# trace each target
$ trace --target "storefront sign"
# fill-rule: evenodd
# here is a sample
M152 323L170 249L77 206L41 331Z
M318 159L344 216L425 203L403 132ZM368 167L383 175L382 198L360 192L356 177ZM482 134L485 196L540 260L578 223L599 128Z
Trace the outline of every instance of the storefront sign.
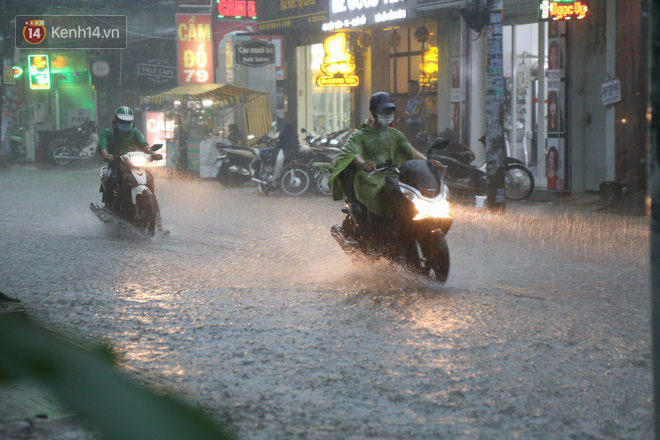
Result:
M541 0L539 3L539 21L558 20L583 19L587 17L589 10L588 4L583 0L579 1L571 0Z
M102 59L98 59L92 63L91 68L92 74L100 78L105 77L109 74L110 68L108 62Z
M13 69L9 67L4 67L3 72L4 84L11 85L15 84L14 74L13 73Z
M68 109L68 127L77 127L88 121L92 120L92 113L91 109Z
M30 83L30 89L50 89L51 85L50 80L49 55L28 55L28 60Z
M213 83L213 58L211 24L211 15L177 14L178 71L179 84L196 84Z
M602 92L602 105L605 106L617 103L622 100L621 91L621 85L619 79L616 79L602 83Z
M169 79L177 77L176 68L175 66L171 66L166 60L158 59L152 59L144 63L139 63L136 65L137 69L137 75L144 76L148 80L155 83L166 83Z
M289 0L265 1L257 1L258 31L270 31L275 30L283 32L293 31L297 32L304 31L312 31L319 30L322 23L328 21L328 6L329 0Z
M217 4L217 8L218 18L252 19L257 19L256 1L226 0L216 0Z
M346 49L346 33L339 33L326 39L324 43L325 53L324 61L320 67L321 71L325 74L317 77L316 82L319 87L353 87L359 85L359 79L356 75L352 75L356 67L355 63L351 63L351 56Z
M437 87L438 77L438 47L429 46L427 50L423 54L422 62L419 66L421 73L419 77L419 84L423 87Z
M173 132L173 121L169 120L166 120L164 112L145 112L145 136L148 143L151 147L155 144L161 144L165 147L166 141L166 139L171 139ZM163 156L163 160L155 162L151 165L161 166L165 166L167 162L167 156L166 147L157 152Z
M391 22L407 18L411 15L413 0L330 0L329 20L322 25L322 30L327 31L357 27L374 24Z
M252 40L238 44L235 49L236 53L235 59L236 63L250 67L260 67L275 63L275 46L262 40Z

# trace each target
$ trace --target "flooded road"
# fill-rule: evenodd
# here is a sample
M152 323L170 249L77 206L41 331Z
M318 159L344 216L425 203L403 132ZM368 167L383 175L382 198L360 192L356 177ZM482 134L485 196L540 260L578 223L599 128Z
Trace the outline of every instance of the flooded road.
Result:
M254 188L225 189L214 181L156 178L156 192L170 236L144 240L100 223L87 206L100 199L97 169L41 170L25 168L0 172L0 292L21 299L29 314L54 328L80 337L109 341L119 349L124 367L139 379L174 390L228 423L244 439L467 439L649 439L653 435L647 218L555 210L543 205L511 204L505 216L497 216L457 207L454 226L448 236L452 265L447 285L432 284L385 262L355 267L331 238L328 228L342 219L341 204L325 198L258 197Z

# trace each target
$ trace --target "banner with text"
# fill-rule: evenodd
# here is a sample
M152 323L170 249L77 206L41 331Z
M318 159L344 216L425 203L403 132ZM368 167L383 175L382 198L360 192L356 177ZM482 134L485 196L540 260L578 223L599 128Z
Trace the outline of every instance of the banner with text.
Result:
M178 80L179 84L197 84L214 83L213 73L214 73L211 15L191 14L176 14L177 25L176 32L177 36L178 56Z

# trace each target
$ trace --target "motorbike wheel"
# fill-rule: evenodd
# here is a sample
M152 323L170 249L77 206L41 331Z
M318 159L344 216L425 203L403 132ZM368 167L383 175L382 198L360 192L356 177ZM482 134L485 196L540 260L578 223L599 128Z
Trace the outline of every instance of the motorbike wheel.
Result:
M155 227L156 217L154 201L152 195L138 194L136 202L136 226L140 231L149 236L153 236L155 232Z
M54 149L52 155L53 159L56 164L61 166L65 166L69 165L72 161L72 159L61 156L72 156L73 154L72 150L68 147L64 146L59 146Z
M293 196L299 196L305 193L309 187L310 179L309 175L303 168L290 168L285 171L281 180L281 189L287 194Z
M315 175L314 178L315 187L318 193L325 196L332 196L333 192L332 188L329 184L330 173L326 170L318 170Z
M534 178L531 172L524 166L520 164L510 164L506 166L505 173L505 197L510 200L522 200L530 196L534 189Z
M426 275L430 278L443 283L447 281L450 267L450 262L449 249L445 237L441 234L436 233L432 235L427 244L427 248L426 252L427 262Z

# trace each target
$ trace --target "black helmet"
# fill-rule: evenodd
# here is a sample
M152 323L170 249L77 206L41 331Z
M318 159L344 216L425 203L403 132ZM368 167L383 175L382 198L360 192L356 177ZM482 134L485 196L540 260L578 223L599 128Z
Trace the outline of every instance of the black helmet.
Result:
M370 109L377 110L375 111L390 109L397 110L393 99L389 93L383 92L377 92L371 96L370 101Z

